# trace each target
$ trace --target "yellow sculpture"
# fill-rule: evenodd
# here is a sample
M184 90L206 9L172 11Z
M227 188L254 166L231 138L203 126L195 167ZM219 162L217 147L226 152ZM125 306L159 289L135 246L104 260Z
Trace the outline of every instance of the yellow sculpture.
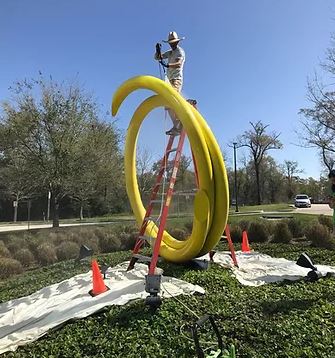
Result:
M161 106L172 108L186 131L198 168L199 187L194 200L194 216L192 234L184 241L175 240L166 230L163 235L160 251L160 255L168 261L179 262L187 261L207 253L215 247L220 239L227 222L229 206L229 193L227 176L221 151L212 132L204 119L196 109L192 106L176 91L170 85L155 77L149 76L139 76L130 79L123 83L114 94L112 102L112 115L116 115L121 104L130 93L138 89L152 90L155 94L143 101L135 111L127 131L125 150L125 172L127 193L138 224L141 225L145 214L145 209L142 203L138 187L136 171L136 145L139 129L145 117L154 109ZM158 228L152 220L147 227L146 234L154 238L157 234Z

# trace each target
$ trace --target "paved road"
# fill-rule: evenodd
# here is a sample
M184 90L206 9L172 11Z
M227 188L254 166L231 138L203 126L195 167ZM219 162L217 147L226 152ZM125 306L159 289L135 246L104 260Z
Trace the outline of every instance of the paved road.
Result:
M314 214L318 215L322 214L331 216L333 215L333 211L329 206L328 204L312 204L312 207L310 208L298 208L294 211L298 213Z
M16 224L4 225L0 225L0 232L5 232L16 231L27 230L28 228L28 224L24 223L26 224ZM82 226L91 225L101 225L117 223L123 222L125 221L112 221L108 222L96 222L76 223L64 224L60 224L60 227ZM30 224L28 229L37 229L48 228L52 228L52 224Z

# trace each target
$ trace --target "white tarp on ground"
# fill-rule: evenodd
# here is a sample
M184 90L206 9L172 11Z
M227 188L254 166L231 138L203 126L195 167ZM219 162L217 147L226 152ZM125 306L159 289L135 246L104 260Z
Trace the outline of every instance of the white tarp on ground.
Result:
M147 265L137 263L134 270L127 272L128 261L108 269L106 276L105 283L111 290L92 298L88 293L92 288L92 272L81 274L42 289L29 296L9 301L0 305L0 354L9 351L13 351L19 346L35 340L47 333L47 331L60 325L69 320L82 318L90 315L106 306L115 305L123 305L133 299L143 299L149 295L145 291L145 277L148 269ZM161 297L169 297L182 294L205 293L204 288L178 279L162 276Z
M246 253L236 252L237 261L239 266L238 268L233 266L232 260L229 252L216 252L214 256L214 262L215 262L223 267L232 269L233 274L241 284L251 286L259 286L268 283L277 282L285 280L290 280L292 281L304 279L311 270L311 269L301 267L294 262L283 258L274 258L268 255L256 252ZM335 267L320 265L314 263L318 271L324 276L328 273L335 274ZM208 259L208 255L201 257L201 259Z

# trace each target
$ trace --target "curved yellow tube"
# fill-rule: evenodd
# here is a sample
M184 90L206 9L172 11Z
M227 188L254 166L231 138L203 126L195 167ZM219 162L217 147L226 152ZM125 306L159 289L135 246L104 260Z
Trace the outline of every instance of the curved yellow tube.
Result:
M139 129L145 117L155 108L165 106L172 108L186 131L198 168L199 188L194 201L194 217L192 234L184 242L175 239L165 231L163 235L160 251L160 255L170 261L178 262L185 261L206 253L213 249L219 241L227 221L229 197L227 176L221 152L213 134L205 121L198 111L194 108L176 91L169 85L157 78L149 76L137 76L123 83L114 94L112 104L112 114L115 116L123 100L132 92L138 89L148 89L153 91L157 94L145 100L136 110L128 127L125 150L125 165L126 187L131 206L134 212L137 222L141 224L145 214L145 209L142 203L138 188L136 172L136 145ZM147 234L155 238L158 230L154 223L150 222L147 227Z

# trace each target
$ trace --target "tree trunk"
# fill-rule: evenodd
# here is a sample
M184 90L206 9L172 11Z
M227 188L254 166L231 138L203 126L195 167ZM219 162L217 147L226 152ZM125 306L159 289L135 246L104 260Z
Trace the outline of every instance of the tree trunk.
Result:
M260 183L259 166L257 165L255 165L256 180L257 192L257 204L260 205L261 205L261 200Z
M81 203L80 208L80 220L82 221L84 219L83 214L83 203Z
M270 181L270 186L271 186L270 190L271 204L275 203L276 201L276 193L277 191L275 186L273 182L272 184Z
M16 223L17 221L17 215L18 209L16 205L14 208L14 213L13 222Z
M59 227L59 208L58 195L52 195L52 199L53 213L53 227L55 228Z

